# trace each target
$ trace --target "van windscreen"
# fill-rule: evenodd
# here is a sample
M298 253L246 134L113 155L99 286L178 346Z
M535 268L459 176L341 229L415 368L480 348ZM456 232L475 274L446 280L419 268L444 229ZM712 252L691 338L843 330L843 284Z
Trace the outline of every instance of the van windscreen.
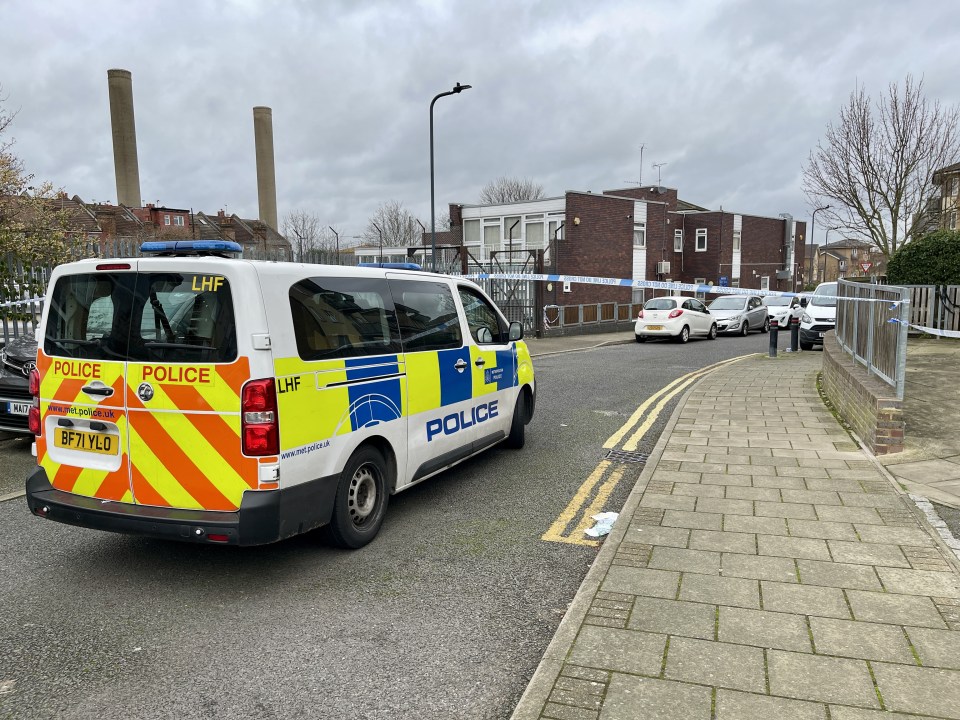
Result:
M64 276L59 279L53 289L43 342L44 353L49 356L72 357L88 359L142 362L231 362L237 355L236 331L229 283L225 277L172 272L164 273L102 272Z

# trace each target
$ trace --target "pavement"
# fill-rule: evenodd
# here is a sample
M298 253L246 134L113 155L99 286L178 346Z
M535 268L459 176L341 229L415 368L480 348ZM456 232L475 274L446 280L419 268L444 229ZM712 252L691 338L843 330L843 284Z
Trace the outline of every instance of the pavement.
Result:
M784 354L775 359L753 354L708 373L682 397L514 712L513 720L563 720L793 718L844 720L960 718L960 560L960 545L945 530L926 498L960 507L960 445L950 432L960 427L960 343L910 340L907 362L906 451L881 459L864 450L823 403L816 388L823 355L818 351ZM632 332L528 341L533 356L632 341Z

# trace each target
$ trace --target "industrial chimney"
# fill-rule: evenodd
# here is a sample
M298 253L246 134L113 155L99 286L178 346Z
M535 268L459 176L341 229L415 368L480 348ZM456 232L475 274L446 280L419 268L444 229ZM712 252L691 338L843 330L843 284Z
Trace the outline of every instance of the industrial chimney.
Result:
M259 106L253 108L257 178L260 221L268 225L276 230L278 226L277 217L276 187L274 157L272 119L272 108Z
M140 191L131 72L123 69L109 69L108 74L108 83L118 204L138 208L142 207Z

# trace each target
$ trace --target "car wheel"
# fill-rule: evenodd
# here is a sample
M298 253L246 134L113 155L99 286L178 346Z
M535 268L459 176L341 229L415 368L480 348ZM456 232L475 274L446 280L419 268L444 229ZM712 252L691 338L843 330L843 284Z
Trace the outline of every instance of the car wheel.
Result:
M798 344L800 345L800 349L804 351L809 351L813 349L813 343L805 342L802 341Z
M770 329L770 320L768 316L764 321L762 328L762 333L767 333Z
M717 336L717 327L716 323L712 323L709 331L707 337L710 340L715 340Z
M330 537L337 546L352 549L363 547L374 539L382 525L389 498L387 476L387 465L381 453L373 447L367 446L359 449L349 460L342 473L335 497L332 517L329 528Z
M689 339L690 333L689 327L684 325L680 332L676 337L677 342L682 343L687 343Z
M739 335L743 337L747 336L749 329L749 322L745 319L742 323Z
M516 402L510 430L509 434L505 442L506 447L513 449L520 449L524 447L525 441L525 426L527 422L527 407L526 396L522 390Z
M645 342L647 338L645 336L639 335L635 335L635 338L637 343L641 343Z

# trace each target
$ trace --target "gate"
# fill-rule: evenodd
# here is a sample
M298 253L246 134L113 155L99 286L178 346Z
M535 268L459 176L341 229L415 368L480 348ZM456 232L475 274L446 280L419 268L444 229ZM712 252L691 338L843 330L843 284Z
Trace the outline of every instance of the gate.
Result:
M516 321L523 325L525 333L539 333L542 302L539 282L531 279L497 279L491 278L484 281L485 289L511 322ZM543 274L543 250L492 250L488 274L532 275Z

